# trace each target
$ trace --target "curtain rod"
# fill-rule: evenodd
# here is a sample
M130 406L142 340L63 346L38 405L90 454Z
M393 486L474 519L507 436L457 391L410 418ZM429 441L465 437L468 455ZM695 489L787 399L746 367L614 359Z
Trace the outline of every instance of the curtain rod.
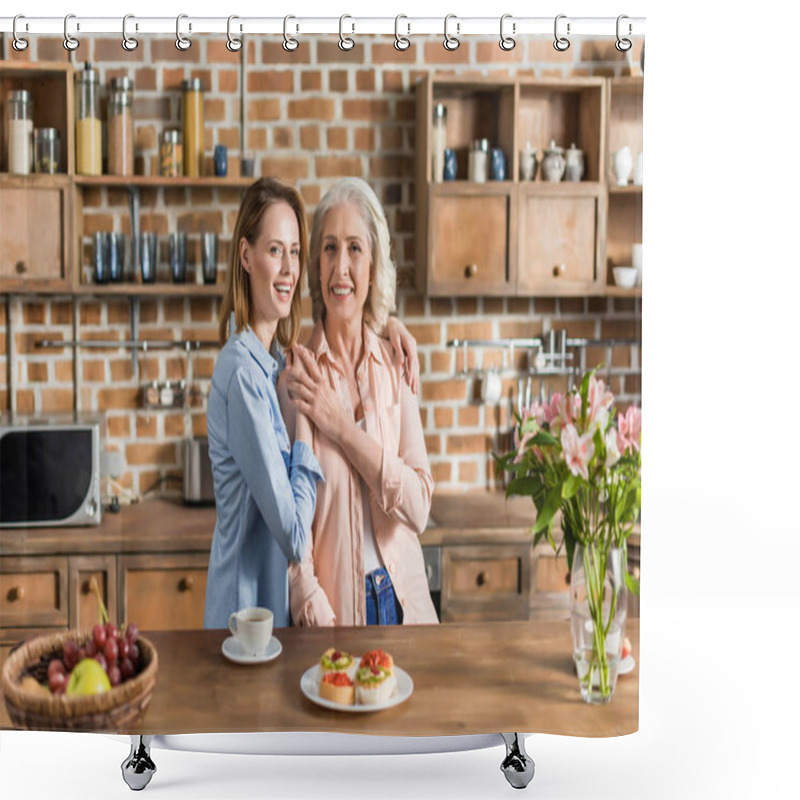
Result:
M445 30L445 17L365 17L345 15L341 17L258 17L244 16L231 18L230 31L234 34L283 34L287 20L291 34L382 34L410 36L428 34L443 34ZM16 34L65 34L65 24L70 35L123 33L123 17L91 17L76 15L66 17L40 17L19 15L16 24ZM179 20L175 17L138 17L129 15L126 24L127 35L144 34L175 34L179 24L181 34L186 37L196 34L228 34L229 17L208 17L181 15ZM558 15L559 36L617 36L617 17L582 18ZM449 15L447 30L451 36L500 34L501 17L461 17ZM527 34L554 35L555 17L516 17L504 14L502 26L505 36L519 36ZM621 34L625 36L640 36L645 34L645 17L623 17ZM0 32L11 33L14 29L14 16L1 16Z

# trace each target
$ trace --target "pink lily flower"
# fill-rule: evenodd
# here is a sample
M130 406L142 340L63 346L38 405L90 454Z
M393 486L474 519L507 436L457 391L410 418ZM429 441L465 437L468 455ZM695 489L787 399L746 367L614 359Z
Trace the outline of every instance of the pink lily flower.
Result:
M561 442L566 463L573 475L582 477L588 481L588 466L594 454L595 448L590 434L579 435L574 425L568 424L561 433Z
M634 406L629 406L624 415L619 413L618 418L619 444L623 452L633 448L638 452L640 448L641 430L641 410Z
M604 464L606 470L610 469L620 460L621 456L618 444L618 436L617 431L612 427L607 433L605 437L606 454L605 465Z

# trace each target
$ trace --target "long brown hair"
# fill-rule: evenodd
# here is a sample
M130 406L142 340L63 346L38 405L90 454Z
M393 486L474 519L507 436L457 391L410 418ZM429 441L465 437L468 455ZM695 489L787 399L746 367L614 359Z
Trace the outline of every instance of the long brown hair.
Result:
M235 225L231 244L225 293L220 307L219 332L220 342L223 346L233 331L229 331L229 318L233 311L236 331L254 323L249 275L244 269L239 252L241 239L245 238L252 247L259 237L263 215L270 206L278 202L286 202L295 213L298 222L300 251L299 256L300 270L288 317L278 321L276 334L278 341L285 350L297 341L301 319L301 288L308 250L308 235L305 207L297 189L270 177L257 180L247 189L242 200Z

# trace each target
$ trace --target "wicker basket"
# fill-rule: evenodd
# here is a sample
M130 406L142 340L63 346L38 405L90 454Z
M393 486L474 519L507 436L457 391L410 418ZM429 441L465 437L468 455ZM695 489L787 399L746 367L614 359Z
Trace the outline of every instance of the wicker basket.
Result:
M138 643L143 670L135 677L101 694L79 696L54 695L23 689L20 684L28 668L38 664L42 656L49 656L61 652L67 639L73 638L81 647L91 639L91 631L67 631L40 637L26 643L10 654L3 668L2 684L5 703L12 722L17 727L34 730L85 731L93 730L122 731L136 722L144 713L150 702L158 668L157 651L146 638L139 636Z

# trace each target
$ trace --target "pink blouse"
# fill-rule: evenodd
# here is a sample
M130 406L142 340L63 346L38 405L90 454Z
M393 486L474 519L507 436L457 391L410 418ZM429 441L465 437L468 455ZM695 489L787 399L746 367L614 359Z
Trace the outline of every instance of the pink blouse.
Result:
M369 502L378 553L389 573L403 611L403 624L438 623L430 596L419 535L426 529L434 485L428 460L417 401L393 363L391 346L364 324L364 355L356 375L368 435L383 446L379 497L370 492ZM320 431L313 430L313 447L326 481L318 484L316 508L312 526L313 542L302 562L289 564L290 607L294 623L301 626L324 625L366 625L365 580L362 549L364 527L360 475L336 445ZM322 322L317 323L308 344L326 378L335 389L344 409L354 415L345 377L330 352Z

